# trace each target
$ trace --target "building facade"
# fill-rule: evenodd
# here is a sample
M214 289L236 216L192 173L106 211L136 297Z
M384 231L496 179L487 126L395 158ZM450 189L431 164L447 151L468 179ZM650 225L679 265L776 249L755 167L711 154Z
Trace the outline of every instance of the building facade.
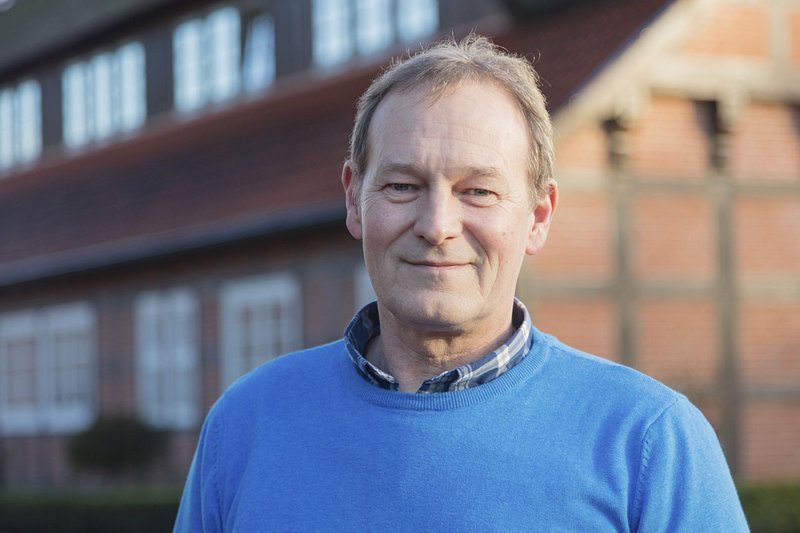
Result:
M0 483L7 487L65 486L92 482L68 464L66 442L100 416L134 415L169 434L167 452L135 482L180 483L185 475L204 415L225 387L247 370L285 352L338 338L354 311L373 297L358 244L346 233L340 177L357 97L389 59L428 41L477 29L511 50L534 58L557 129L557 172L562 198L546 251L525 264L519 290L539 327L578 347L639 368L689 395L713 421L737 477L750 480L800 478L800 19L800 0L606 0L593 2L513 2L434 0L338 0L198 2L171 0L88 2L77 13L72 3L19 0L0 12L0 33L18 44L0 53ZM23 36L25 24L52 29L40 40Z

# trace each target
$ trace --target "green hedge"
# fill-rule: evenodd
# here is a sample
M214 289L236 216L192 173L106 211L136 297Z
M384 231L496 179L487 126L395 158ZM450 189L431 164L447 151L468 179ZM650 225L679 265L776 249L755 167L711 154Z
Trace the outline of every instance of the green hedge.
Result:
M800 533L800 485L753 485L739 487L739 495L752 533Z
M168 532L172 529L180 497L180 490L131 489L94 493L52 493L0 492L0 530L4 533L150 533Z
M68 444L68 454L72 465L81 470L93 470L113 474L120 474L125 471L144 467L150 463L160 454L166 442L166 434L134 417L123 416L99 417L89 428L70 437Z
M138 533L142 532L155 533L171 531L180 497L180 489L160 490L138 489L134 490L120 490L97 494L73 493L38 493L0 492L0 531L7 533ZM739 493L752 533L800 533L800 485L756 485L739 487Z

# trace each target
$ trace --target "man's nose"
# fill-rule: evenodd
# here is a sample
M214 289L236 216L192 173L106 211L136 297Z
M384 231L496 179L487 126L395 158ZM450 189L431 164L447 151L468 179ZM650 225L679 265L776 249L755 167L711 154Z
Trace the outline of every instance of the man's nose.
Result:
M458 236L461 232L461 209L458 201L450 190L438 189L432 189L427 192L425 201L417 203L419 211L414 226L414 232L416 236L426 239L431 245L439 245L451 238Z

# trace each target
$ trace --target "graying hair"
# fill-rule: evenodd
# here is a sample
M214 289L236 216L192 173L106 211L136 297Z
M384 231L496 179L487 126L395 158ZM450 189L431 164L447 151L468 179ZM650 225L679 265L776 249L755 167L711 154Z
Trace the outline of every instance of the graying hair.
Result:
M355 184L354 193L357 198L368 162L368 129L377 107L391 91L405 92L424 87L433 99L466 82L477 81L493 83L506 90L515 100L527 124L530 146L528 169L532 195L535 201L548 195L550 181L553 175L554 153L552 125L546 108L545 99L539 88L539 78L530 62L523 57L511 54L484 37L471 34L459 41L453 39L445 40L402 60L396 60L371 84L358 101L354 127L351 135L349 152Z

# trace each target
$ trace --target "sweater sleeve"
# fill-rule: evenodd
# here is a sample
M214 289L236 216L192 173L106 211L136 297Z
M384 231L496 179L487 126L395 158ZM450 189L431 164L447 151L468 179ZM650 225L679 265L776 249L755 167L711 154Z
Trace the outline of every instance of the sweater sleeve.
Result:
M177 533L199 532L206 533L222 533L222 523L218 494L217 471L217 446L221 422L221 401L213 406L203 426L184 489L173 531Z
M633 523L635 532L682 532L686 531L721 532L749 532L743 511L724 456L714 431L699 410L681 396L653 422L646 432L642 446L641 468L637 484Z

